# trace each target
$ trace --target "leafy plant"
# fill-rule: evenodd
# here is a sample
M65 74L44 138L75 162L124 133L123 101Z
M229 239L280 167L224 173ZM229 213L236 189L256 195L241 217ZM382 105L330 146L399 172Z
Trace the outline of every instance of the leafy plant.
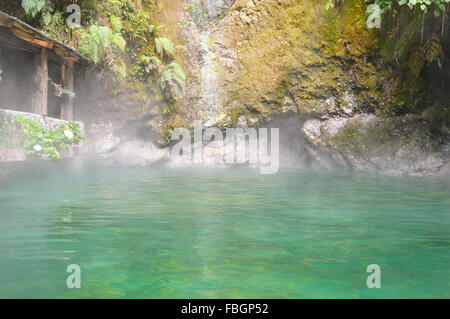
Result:
M185 78L184 73L180 66L175 63L177 51L182 48L174 43L166 34L160 33L164 26L156 25L151 14L160 10L160 0L143 1L146 10L142 10L137 1L129 0L109 0L101 1L87 0L83 1L63 0L23 0L12 4L10 12L43 31L50 36L72 46L92 60L97 66L100 71L112 71L114 80L126 81L125 86L139 90L139 94L143 97L147 94L151 94L163 100L169 104L180 97L185 85ZM67 5L74 2L83 4L82 19L80 28L68 28L65 23ZM200 14L204 14L203 8L189 5L186 10ZM66 94L60 87L54 87L57 95ZM21 15L21 11L25 11L26 15Z
M27 150L27 154L34 154L40 157L54 159L52 160L57 160L61 157L59 149L67 149L70 145L77 144L84 139L80 126L77 122L69 121L61 125L55 131L48 130L44 130L41 125L37 120L25 117L26 116L18 116L14 119L20 123L23 129L24 142L24 146Z
M173 61L173 57L176 50L182 48L179 46L175 46L173 42L168 38L164 37L157 37L157 31L159 28L155 26L146 32L148 36L144 46L139 48L137 62L133 70L133 75L137 78L141 79L154 86L158 89L163 97L167 100L177 100L182 94L185 88L186 77L180 65Z
M429 65L436 61L439 68L442 68L442 60L444 57L444 53L440 41L439 37L435 34L433 34L430 39L427 40L425 44L412 49L411 60L411 66L417 78L425 65Z
M186 77L180 65L174 62L172 62L162 71L160 75L159 84L165 95L177 99L181 95L185 88Z
M166 38L156 38L155 43L155 47L157 55L158 53L163 59L164 54L168 55L169 56L174 53L175 49L173 42L170 39Z
M100 26L96 24L90 25L89 32L81 31L80 34L80 39L79 50L83 53L89 55L93 62L98 63L101 59L106 57L108 51L113 45L118 48L124 52L126 43L120 33L114 30L107 26Z
M46 0L22 0L21 4L26 13L34 17L39 13L45 9L46 4Z
M440 16L440 12L445 10L445 4L450 2L450 0L396 0L398 1L390 0L375 0L375 4L379 6L383 12L392 10L396 5L401 6L407 5L410 9L414 9L418 8L420 12L421 11L425 13L432 9L434 14L436 17Z

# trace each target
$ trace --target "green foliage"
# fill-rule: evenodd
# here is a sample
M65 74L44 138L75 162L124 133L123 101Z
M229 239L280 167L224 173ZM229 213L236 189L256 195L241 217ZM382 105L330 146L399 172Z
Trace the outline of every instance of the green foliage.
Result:
M115 15L110 16L111 27L92 24L87 31L82 28L76 31L80 40L78 46L80 52L90 57L94 63L102 62L102 66L106 67L123 78L127 77L127 72L126 65L122 58L121 54L125 51L126 46L126 42L121 33L122 27L122 23Z
M434 25L441 26L442 37L444 37L444 31L446 15L445 13L440 20L435 19L441 15L441 12L446 12L448 4L450 0L376 0L375 4L379 5L384 16L389 20L384 23L384 27L388 26L395 27L395 30L388 30L384 34L385 42L392 46L387 50L392 57L400 66L401 61L406 61L414 75L418 77L422 69L426 66L436 63L440 69L444 58L444 51L442 47L443 40L435 33L436 29ZM373 1L366 0L366 4ZM396 39L392 42L390 39Z
M153 23L147 11L133 9L125 13L122 23L123 27L123 33L128 39L128 44L127 51L132 61L129 74L135 80L141 81L155 94L160 96L168 101L175 100L179 98L184 90L186 78L182 69L174 60L175 53L180 47L175 45L171 39L159 36L162 27ZM113 21L112 24L117 24Z
M155 43L155 47L157 55L158 54L162 57L165 55L163 54L169 55L173 54L175 50L174 44L173 43L170 39L166 38L156 38Z
M445 10L445 4L450 2L450 0L399 0L395 1L391 0L375 0L375 4L379 5L383 12L390 11L396 6L407 6L411 9L417 9L423 13L427 13L431 8L436 17L440 16L440 12Z
M111 15L110 20L112 30L117 33L120 33L123 27L122 21L117 17L115 15Z
M86 54L96 63L107 56L108 52L113 46L124 52L126 43L120 33L107 26L101 26L94 24L89 27L88 32L81 29L80 33L80 39L79 48L80 52Z
M133 40L129 48L131 55L136 59L131 73L134 78L143 82L156 94L169 101L177 100L182 94L184 90L186 78L184 72L179 64L175 63L174 56L177 50L182 47L176 46L168 37L159 37L160 27L151 23L147 13L141 10L132 16L130 15L127 25L128 29L127 34Z
M21 5L27 15L33 18L39 16L39 21L42 26L46 26L52 23L54 10L53 3L46 0L22 0Z
M238 117L241 115L242 111L241 109L237 108L232 108L230 111L230 117L233 125L237 125L236 124L238 120Z
M160 0L141 0L145 10L138 9L134 0L109 0L101 1L87 0L83 1L63 0L57 0L47 1L47 6L45 0L23 0L8 6L8 12L43 30L46 34L72 46L88 57L103 71L107 71L106 76L111 70L115 80L121 81L129 87L135 88L143 95L149 93L162 99L166 102L174 101L180 97L184 89L186 79L181 66L175 63L177 51L182 47L176 45L167 35L171 31L161 34L162 26L157 25L153 20L151 14L160 9ZM70 3L77 3L82 5L82 18L80 27L69 29L66 24L67 14L65 10ZM197 12L199 8L188 6L193 12ZM22 8L26 15L21 15Z
M47 0L22 0L21 4L26 13L34 17L45 9L46 1Z
M450 0L399 0L398 3L400 5L406 5L411 9L418 7L422 12L426 13L431 8L433 9L433 13L437 18L439 16L441 11L445 11L445 3L449 3L450 1Z
M177 63L173 62L168 65L160 75L159 84L160 88L164 91L166 97L171 97L177 99L181 95L185 88L186 77L181 67Z
M442 68L442 60L444 57L444 53L440 41L439 37L435 34L433 34L430 39L427 40L424 45L418 46L412 49L410 63L413 70L417 78L425 65L429 65L436 62L439 68Z
M142 10L133 11L125 13L124 26L125 31L128 37L133 41L133 45L138 48L149 43L154 41L153 40L159 30L159 26L157 26L151 23L151 19L148 13Z
M14 119L21 124L23 129L23 134L25 138L24 145L28 154L34 154L40 157L56 160L60 159L59 149L67 149L70 145L77 144L84 139L81 129L78 123L69 120L67 123L63 124L53 131L48 131L43 129L39 122L34 119L27 118L23 116L18 116Z

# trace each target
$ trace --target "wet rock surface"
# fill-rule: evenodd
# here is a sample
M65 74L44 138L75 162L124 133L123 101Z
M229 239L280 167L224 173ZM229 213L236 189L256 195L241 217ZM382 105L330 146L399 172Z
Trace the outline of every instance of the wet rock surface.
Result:
M87 153L100 155L107 162L122 165L144 166L161 165L177 166L170 163L170 150L174 144L160 142L154 135L165 126L192 128L195 119L203 119L204 126L231 127L280 127L280 167L314 167L352 171L377 172L394 175L450 175L448 137L437 136L426 121L414 114L387 117L375 110L388 108L401 102L393 94L400 83L398 76L379 56L373 55L374 39L355 18L366 13L363 7L350 5L338 16L324 13L323 4L303 1L243 0L192 0L190 12L180 13L185 22L180 33L186 44L184 66L188 75L187 90L177 112L171 119L155 114L131 121L118 121L111 124L100 124L90 135L90 147ZM226 157L226 151L214 142L204 144L204 166L221 166L214 163L215 156ZM441 131L448 132L448 125L442 124ZM179 165L190 166L191 162Z
M329 118L315 119L308 120L303 127L303 131L313 145L334 150L340 154L354 171L377 172L389 175L409 175L413 176L428 175L446 176L449 172L450 154L444 143L433 136L428 123L413 115L407 115L388 120L380 118L372 114L357 114L346 118L333 116Z

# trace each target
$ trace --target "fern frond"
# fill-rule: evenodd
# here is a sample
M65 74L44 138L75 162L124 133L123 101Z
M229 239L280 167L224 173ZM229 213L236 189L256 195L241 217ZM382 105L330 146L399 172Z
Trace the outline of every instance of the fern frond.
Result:
M155 41L155 45L157 53L161 55L162 55L165 53L168 55L173 54L174 50L175 50L173 42L170 39L166 38L157 38Z
M117 33L121 31L123 27L122 21L117 17L115 15L111 15L113 16L110 16L110 21L112 30Z
M123 51L125 50L126 42L122 36L121 37L120 33L114 33L112 37L112 43L114 43L116 45Z
M173 62L167 66L170 68L171 68L172 72L179 78L184 81L186 81L186 77L185 74L180 65L175 62Z
M417 78L425 63L426 57L425 51L423 47L422 46L418 46L412 51L410 63L415 74Z
M433 34L430 39L426 42L424 47L426 51L426 60L428 64L430 64L435 61L439 61L444 55L441 43L439 37L435 34Z

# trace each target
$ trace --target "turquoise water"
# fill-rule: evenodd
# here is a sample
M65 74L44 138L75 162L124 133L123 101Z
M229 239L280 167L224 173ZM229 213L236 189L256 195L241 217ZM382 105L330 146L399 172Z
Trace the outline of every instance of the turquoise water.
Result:
M258 171L229 169L205 171L196 170L92 169L73 172L61 171L51 175L43 173L39 176L0 183L0 298L321 298L367 298L450 297L450 181L443 179L363 176L299 171L282 171L275 175L260 175ZM81 289L68 289L66 285L66 268L70 263L81 266ZM369 289L366 285L366 266L377 263L381 268L381 289Z

